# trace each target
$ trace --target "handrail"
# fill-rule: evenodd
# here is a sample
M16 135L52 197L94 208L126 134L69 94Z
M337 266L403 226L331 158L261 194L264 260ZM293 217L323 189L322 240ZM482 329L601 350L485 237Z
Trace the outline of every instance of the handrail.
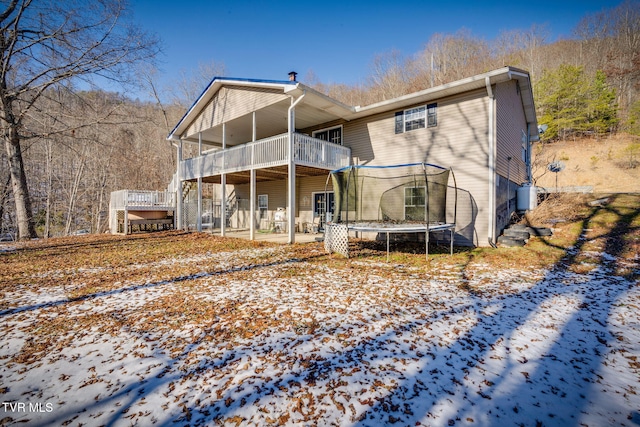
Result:
M110 204L113 209L121 209L134 207L139 208L171 208L175 207L175 192L165 191L141 190L119 190L111 193L111 199Z
M181 179L189 179L261 168L286 165L289 161L288 152L288 134L286 133L232 147L227 149L207 152L199 156L181 161ZM329 170L345 166L350 163L351 149L302 134L294 133L294 162L305 166L318 167Z

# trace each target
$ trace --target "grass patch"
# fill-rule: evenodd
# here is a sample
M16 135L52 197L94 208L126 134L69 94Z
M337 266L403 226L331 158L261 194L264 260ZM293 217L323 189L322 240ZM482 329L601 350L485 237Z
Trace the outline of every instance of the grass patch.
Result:
M204 274L215 274L220 271L240 271L253 265L266 265L277 259L283 261L295 259L304 260L324 268L332 265L339 266L357 260L394 267L400 265L427 272L437 269L468 270L474 265L489 269L515 268L529 270L551 268L569 257L572 249L581 250L581 256L568 260L581 272L615 259L617 274L637 275L638 255L640 251L640 194L571 195L551 196L521 220L529 225L553 227L554 236L532 238L526 246L521 248L455 248L455 253L450 256L448 247L430 247L428 259L424 253L424 243L392 244L390 258L387 263L386 242L354 241L351 248L352 258L348 261L337 255L326 254L321 244L315 243L286 246L231 238L224 238L203 233L166 232L128 236L93 235L44 240L18 244L17 251L0 253L1 270L0 292L22 286L42 292L49 286L67 288L67 297L74 299L120 288L130 283L146 283ZM303 278L315 272L296 265L287 265L279 269L278 276ZM235 259L233 252L259 249L248 262ZM170 262L174 259L189 260L177 267ZM229 253L222 263L219 254ZM1 308L6 309L8 304L4 301Z

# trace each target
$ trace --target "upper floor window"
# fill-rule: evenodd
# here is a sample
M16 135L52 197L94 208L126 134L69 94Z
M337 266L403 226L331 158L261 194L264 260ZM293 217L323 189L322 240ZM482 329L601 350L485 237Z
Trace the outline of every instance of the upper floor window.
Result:
M339 127L330 128L312 132L313 137L326 141L328 141L342 146L342 126L337 126Z
M437 103L433 103L425 106L421 106L397 112L395 116L395 132L396 134L423 128L437 126Z

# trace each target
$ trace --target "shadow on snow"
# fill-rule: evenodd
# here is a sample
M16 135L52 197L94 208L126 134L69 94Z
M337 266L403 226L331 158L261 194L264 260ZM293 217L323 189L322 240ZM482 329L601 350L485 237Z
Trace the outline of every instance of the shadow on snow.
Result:
M410 358L412 352L401 339L403 332L433 334L432 325L448 317L463 312L472 314L472 326L458 335L449 346L438 346L426 340L414 374L405 374L388 371L397 380L391 389L375 388L376 374L361 376L363 389L375 390L375 398L359 405L360 411L339 423L363 426L392 424L413 425L417 423L495 425L502 420L517 425L579 425L581 416L597 398L600 367L614 338L609 330L609 319L617 300L634 286L635 276L621 277L603 260L598 268L587 274L575 274L571 270L587 241L585 233L600 208L595 208L582 223L583 233L576 243L543 279L527 290L513 295L490 295L481 291L470 292L462 302L449 311L433 310L429 319L408 319L400 330L387 330L344 351L329 351L324 347L320 358L305 361L297 355L283 375L277 378L260 377L260 383L248 388L225 387L213 406L203 407L192 401L182 408L184 415L158 421L156 425L205 424L224 421L225 417L242 414L242 399L247 407L276 393L288 399L304 389L321 384L339 390L349 379L336 370L369 365L376 360ZM179 369L189 356L205 344L202 333L200 338L191 344L177 357L164 357L163 366L154 371L154 376L126 386L113 395L84 409L90 411L126 397L126 402L102 424L109 426L119 423L142 397L189 376L220 369L245 357L255 355L255 349L228 349L215 359L206 359L186 372ZM184 281L306 260L305 259L240 267L93 294L70 300L64 300L1 311L2 316ZM605 238L603 253L616 257L625 249L620 240L640 214L638 210L625 214L611 210L619 218ZM547 306L564 303L564 317L548 331L534 328L536 317ZM515 347L526 337L537 358L528 360ZM543 332L553 336L550 347L537 349L534 341ZM46 421L57 423L74 416L78 410L71 408ZM623 416L638 424L639 413L629 411ZM293 334L286 339L310 342L311 337ZM395 342L398 351L388 350L388 342ZM566 342L580 343L571 348Z

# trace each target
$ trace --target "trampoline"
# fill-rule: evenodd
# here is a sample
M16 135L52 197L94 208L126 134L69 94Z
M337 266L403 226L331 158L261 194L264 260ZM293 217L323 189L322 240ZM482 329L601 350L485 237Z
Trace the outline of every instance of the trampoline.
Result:
M328 218L325 230L325 249L329 252L337 252L349 258L349 232L386 234L387 261L390 257L390 234L425 233L425 256L429 255L429 234L436 231L449 232L450 253L452 254L456 224L457 202L457 187L452 169L425 163L412 163L408 164L381 166L351 166L332 171L329 175L325 191L328 191L328 183L331 178L334 193L335 204ZM453 202L447 213L447 197L448 193ZM453 183L449 185L450 177Z

